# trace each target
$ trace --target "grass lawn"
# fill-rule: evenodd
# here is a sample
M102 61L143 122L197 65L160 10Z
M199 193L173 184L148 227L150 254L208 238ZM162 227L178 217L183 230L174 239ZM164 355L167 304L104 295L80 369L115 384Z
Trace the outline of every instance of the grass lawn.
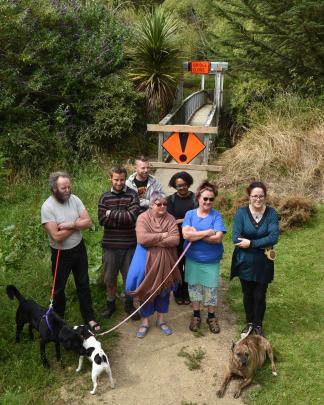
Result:
M46 235L40 224L40 206L49 194L47 186L47 175L35 182L20 182L1 192L2 200L0 204L0 302L1 312L0 335L1 354L0 359L0 404L33 404L54 403L60 400L53 395L64 384L68 390L71 384L79 378L75 372L79 356L61 349L67 367L63 371L56 363L55 358L54 343L49 343L45 349L52 368L50 372L41 366L39 352L38 335L35 331L35 342L29 341L27 325L25 327L19 344L15 344L15 314L18 304L17 300L10 301L3 287L10 283L16 285L24 296L32 298L45 307L49 305L52 282L50 259L50 251ZM97 204L100 194L108 188L107 173L98 167L97 169L88 168L86 172L80 171L74 175L73 192L82 199L94 222L94 229L84 232L89 258L89 273L93 283L91 287L95 313L100 318L100 311L106 303L104 289L97 281L101 272L101 245L102 229L97 223ZM73 325L82 323L77 297L72 276L71 276L66 290L67 300L66 322ZM108 354L117 340L118 333L114 332L108 336L103 337L104 346ZM104 331L115 325L118 318L123 311L119 311L109 320L99 319ZM78 387L86 394L88 387Z
M276 247L277 257L275 265L275 279L270 285L267 295L267 307L264 324L266 336L272 343L277 359L278 377L272 376L269 361L256 375L254 382L261 384L261 389L250 390L244 398L250 404L289 404L312 405L324 403L324 280L323 274L324 266L324 206L321 206L317 215L307 227L282 234ZM241 287L237 278L230 282L230 286L227 297L229 305L234 311L239 313L241 322L238 326L238 332L245 322L242 300ZM232 248L229 234L226 238L226 253L223 266L225 272L224 277L228 279Z
M46 175L35 182L17 182L1 192L0 213L0 298L1 313L0 334L1 353L0 360L0 404L37 404L61 402L56 393L61 385L68 390L78 385L73 383L79 378L74 371L77 365L77 355L61 350L68 367L62 371L55 362L54 344L47 345L48 358L52 366L51 371L44 370L40 363L38 339L34 343L29 341L26 327L20 344L15 345L15 313L18 301L9 301L3 286L11 283L16 285L26 297L31 297L46 307L49 302L52 280L50 272L50 253L46 236L40 224L40 207L48 194ZM272 343L277 356L278 378L272 377L269 363L256 374L255 381L263 388L248 391L246 399L250 404L323 404L324 380L323 316L324 312L323 263L324 206L322 206L317 217L305 228L282 235L277 250L276 272L274 281L269 288L265 324L265 332ZM84 232L88 253L91 279L96 282L100 274L102 230L97 221L97 202L101 193L108 188L107 175L99 166L90 166L73 174L73 192L82 199L89 211L95 225L93 230ZM66 319L69 324L78 324L82 322L78 307L78 302L71 277L67 290L67 308ZM242 298L238 280L230 282L228 301L230 306L242 316L238 331L244 323L242 307ZM100 284L93 283L92 290L95 311L98 315L105 302L104 290ZM225 271L223 277L227 278L232 249L229 232L226 238L226 251L223 267ZM117 333L111 337L104 337L104 348L109 352L117 341ZM101 322L104 331L115 324L120 312L110 320ZM81 387L81 394L87 392L86 387Z

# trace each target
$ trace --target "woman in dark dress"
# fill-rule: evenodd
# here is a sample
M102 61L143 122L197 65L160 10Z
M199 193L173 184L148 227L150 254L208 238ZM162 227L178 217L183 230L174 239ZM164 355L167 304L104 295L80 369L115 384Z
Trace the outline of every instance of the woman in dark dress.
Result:
M242 330L242 337L247 335L253 331L258 335L263 335L262 325L266 308L266 293L268 285L273 279L274 273L274 262L265 256L265 247L272 247L278 242L279 234L279 224L277 212L272 208L266 205L266 196L267 192L266 187L262 182L252 182L246 190L249 198L249 205L238 209L234 218L232 239L235 245L235 249L233 253L231 271L231 279L237 275L240 279L243 295L243 301L246 317L247 326Z
M189 173L182 171L174 174L169 181L169 186L177 190L175 193L167 197L167 211L175 217L180 233L180 242L177 249L179 257L183 251L183 245L184 241L182 233L182 225L184 217L187 211L194 209L197 205L195 198L195 194L188 190L193 183L193 178ZM190 305L190 300L188 290L188 284L184 280L184 272L185 258L183 258L178 265L182 278L182 282L174 293L175 300L178 305Z

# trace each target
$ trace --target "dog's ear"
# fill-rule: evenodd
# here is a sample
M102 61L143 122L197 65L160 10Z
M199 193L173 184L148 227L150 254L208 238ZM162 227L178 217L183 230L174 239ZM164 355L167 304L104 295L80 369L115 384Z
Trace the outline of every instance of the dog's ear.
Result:
M63 344L64 348L68 350L71 348L71 330L66 326L64 326L60 331L58 337L59 341Z
M233 352L234 351L235 343L236 342L232 341L231 351Z
M74 326L74 328L73 328L78 336L82 338L80 339L83 339L84 341L83 334L83 329L84 325L77 325L79 326Z

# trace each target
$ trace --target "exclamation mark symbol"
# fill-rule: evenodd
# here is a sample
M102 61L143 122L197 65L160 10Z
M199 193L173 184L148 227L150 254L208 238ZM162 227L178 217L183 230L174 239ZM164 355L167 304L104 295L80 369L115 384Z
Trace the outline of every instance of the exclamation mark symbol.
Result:
M180 142L182 154L179 156L179 160L182 162L186 162L187 160L187 155L183 152L185 152L188 139L189 134L187 133L181 133L180 131L179 136Z

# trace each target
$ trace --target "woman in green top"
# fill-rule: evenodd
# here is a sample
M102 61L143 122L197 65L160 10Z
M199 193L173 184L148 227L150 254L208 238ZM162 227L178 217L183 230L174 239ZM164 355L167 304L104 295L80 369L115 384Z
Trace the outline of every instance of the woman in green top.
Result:
M268 259L264 250L267 247L271 247L278 242L279 234L279 229L278 216L276 212L273 208L266 206L266 196L267 192L266 187L262 182L252 182L246 190L249 198L249 205L238 209L234 218L232 239L235 245L235 249L233 253L231 271L231 279L237 275L240 279L243 295L243 302L246 315L247 326L242 330L242 337L253 331L258 335L263 335L262 324L266 307L266 293L268 285L273 279L274 271L274 262Z

